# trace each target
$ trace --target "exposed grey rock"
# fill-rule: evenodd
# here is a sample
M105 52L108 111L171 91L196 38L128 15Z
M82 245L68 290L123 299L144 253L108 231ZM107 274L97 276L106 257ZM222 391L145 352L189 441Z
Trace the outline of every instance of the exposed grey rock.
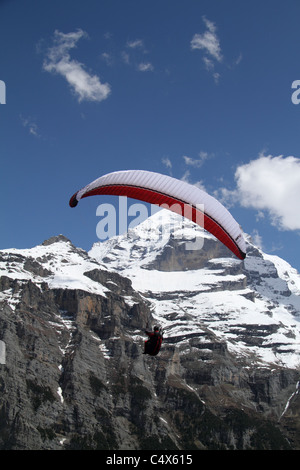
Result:
M288 370L248 369L229 353L225 343L221 343L209 332L202 337L191 337L181 354L181 337L166 341L161 355L155 358L142 356L142 339L140 335L146 321L152 319L147 304L142 301L130 307L119 294L113 293L106 298L77 290L41 289L29 281L21 287L21 299L15 311L3 303L0 316L0 332L7 349L7 363L1 366L0 445L2 449L80 449L84 448L129 449L258 448L289 448L286 437L290 432L284 427L282 432L277 422L299 376L296 371ZM258 435L266 429L277 436L275 440L270 433L261 441Z
M217 243L212 239L205 240L205 250L202 249L198 250L192 250L186 249L186 244L187 240L179 240L175 238L171 232L169 240L164 249L156 258L153 262L147 265L147 269L157 269L161 271L182 271L190 269L199 269L207 266L208 261L212 259L231 257L231 252L222 243Z
M230 260L221 247L209 243L210 256L197 257L195 252L185 257L178 239L172 239L146 269L175 270L205 269L207 273L220 273L219 283L205 286L210 293L237 293L253 303L272 289L273 298L265 303L267 322L263 324L236 321L220 334L210 326L231 315L228 311L215 312L210 324L203 317L196 321L189 310L174 310L172 302L163 320L173 325L165 336L161 352L155 358L143 355L144 329L158 320L152 305L154 301L173 302L185 295L192 304L198 292L178 290L163 292L138 292L133 286L133 282L107 263L105 270L101 263L61 236L50 239L36 255L1 252L3 274L0 278L0 339L5 345L5 363L0 365L0 449L110 449L115 450L272 449L300 449L299 431L300 427L299 370L285 365L265 363L255 352L267 348L278 351L287 346L283 339L295 335L294 325L282 325L273 318L273 310L284 298L288 303L292 295L286 279L279 278L273 263L264 263L259 251L252 250L257 258L248 265ZM82 262L82 277L69 279L69 285L54 283L56 273L67 272ZM238 354L233 347L235 343L242 342L249 353ZM282 343L269 344L280 331ZM55 252L55 243L64 245L64 251ZM78 279L82 280L82 287L74 287ZM196 323L197 329L188 327L191 322ZM110 251L110 261L115 258Z

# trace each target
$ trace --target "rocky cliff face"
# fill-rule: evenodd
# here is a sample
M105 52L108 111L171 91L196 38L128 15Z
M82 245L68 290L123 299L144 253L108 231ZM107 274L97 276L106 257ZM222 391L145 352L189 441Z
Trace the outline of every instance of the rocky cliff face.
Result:
M158 221L154 216L151 227L140 226L123 236L95 246L89 253L74 247L70 241L61 236L50 239L39 246L28 250L1 250L0 255L0 340L5 346L5 361L0 362L0 449L166 449L299 449L299 405L299 274L280 259L268 258L249 242L249 256L245 262L236 261L218 242L208 236L209 249L184 251L184 243L190 239L190 225L182 229L175 220L175 228L170 235L151 244L154 232L162 232ZM154 358L142 354L145 326L158 323L165 329L165 340L160 354Z

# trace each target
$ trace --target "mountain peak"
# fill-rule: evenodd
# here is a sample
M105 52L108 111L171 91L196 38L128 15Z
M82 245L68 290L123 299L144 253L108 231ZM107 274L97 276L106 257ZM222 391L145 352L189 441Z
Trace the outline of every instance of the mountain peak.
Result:
M85 274L96 269L120 274L130 280L133 289L148 300L151 305L155 321L164 328L167 336L176 337L184 331L187 343L190 336L209 328L220 341L226 339L229 348L242 355L255 356L265 363L281 363L293 368L300 362L298 347L300 340L299 316L300 308L300 274L281 259L267 255L248 241L248 255L244 261L236 259L223 244L192 222L166 210L159 212L126 233L94 245L88 253L76 247L63 235L51 237L38 246L28 250L1 250L0 271L5 276L21 280L33 280L38 284L46 282L50 289L60 287L67 289L77 288L90 293L104 295L108 288ZM194 240L199 236L200 246ZM247 333L250 327L251 335Z
M44 241L43 241L41 245L46 246L56 243L61 242L69 243L73 244L72 243L68 238L61 234L55 236L53 236L48 239Z
M268 436L274 436L274 443L266 444L266 432L263 437L264 448L278 446L278 435L272 431L280 419L285 434L290 438L299 424L296 412L299 405L299 359L300 330L299 325L300 299L300 275L280 258L268 256L249 242L247 258L242 261L227 253L221 242L199 229L205 243L199 249L187 250L186 243L194 242L198 227L165 210L124 234L94 245L89 254L73 245L64 235L53 236L35 248L0 250L0 338L6 349L6 365L2 369L3 392L0 397L6 429L0 436L0 448L77 448L81 444L90 448L146 448L147 418L154 415L164 417L151 424L151 434L147 437L151 450L155 444L183 449L198 448L254 448L261 430L268 429ZM143 356L143 328L159 324L164 330L163 348L156 359ZM207 424L213 414L214 419L209 427L210 440L206 440ZM297 436L294 447L300 444ZM18 412L18 426L14 418Z
M130 279L135 290L147 298L151 303L155 321L163 326L168 336L174 338L184 333L186 339L207 329L211 330L220 341L226 339L229 349L244 357L256 357L257 362L283 364L293 368L298 365L300 358L297 345L300 341L300 328L297 320L300 310L300 297L299 293L300 275L282 260L266 255L247 238L247 258L243 261L239 260L220 242L200 227L178 215L166 210L158 212L126 233L113 238L103 243L96 243L88 254L97 261L104 264L110 272L115 271Z

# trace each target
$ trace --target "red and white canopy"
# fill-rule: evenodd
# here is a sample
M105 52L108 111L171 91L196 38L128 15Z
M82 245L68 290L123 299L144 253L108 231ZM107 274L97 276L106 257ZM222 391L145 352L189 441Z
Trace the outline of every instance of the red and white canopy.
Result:
M71 207L75 207L78 203L80 199L95 195L114 195L125 196L161 206L165 207L186 217L202 226L211 233L225 245L240 259L244 259L246 255L246 243L241 229L239 225L227 209L216 199L197 187L178 179L165 175L153 172L141 170L127 170L114 172L101 176L78 191L72 196L69 203ZM190 206L191 210L183 210L186 205ZM201 217L196 216L201 212Z

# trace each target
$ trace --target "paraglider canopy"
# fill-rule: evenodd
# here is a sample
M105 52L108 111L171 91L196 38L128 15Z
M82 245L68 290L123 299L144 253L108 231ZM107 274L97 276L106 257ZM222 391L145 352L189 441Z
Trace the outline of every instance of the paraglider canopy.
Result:
M193 185L169 176L153 172L142 170L128 170L109 173L96 179L83 188L78 191L70 198L69 205L74 208L81 199L87 197L95 195L112 195L125 196L161 206L165 207L184 216L197 223L212 234L226 246L240 259L244 259L246 255L246 243L241 229L239 225L230 213L220 202L201 189ZM188 211L182 210L187 205L192 209ZM202 217L198 217L199 212L201 212Z

